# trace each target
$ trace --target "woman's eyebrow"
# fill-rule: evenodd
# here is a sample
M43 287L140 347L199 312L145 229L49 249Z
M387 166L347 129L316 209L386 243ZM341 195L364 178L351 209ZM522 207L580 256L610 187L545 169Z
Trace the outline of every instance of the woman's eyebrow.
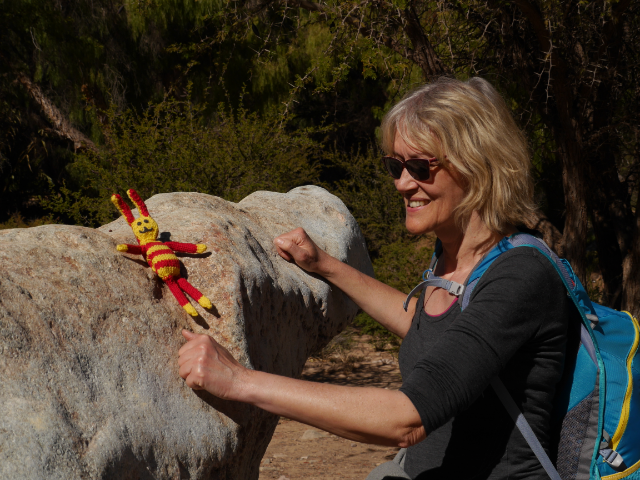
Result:
M411 154L407 157L406 158L394 151L393 156L393 157L404 160L419 159L423 159L428 160L438 158L435 156L430 154L424 153Z

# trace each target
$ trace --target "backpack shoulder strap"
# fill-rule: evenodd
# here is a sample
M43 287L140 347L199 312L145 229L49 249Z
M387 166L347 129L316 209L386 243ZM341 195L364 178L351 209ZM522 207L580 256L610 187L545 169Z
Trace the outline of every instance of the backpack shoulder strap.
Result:
M474 269L467 280L464 293L460 298L461 309L464 310L469 302L472 294L478 282L482 276L496 259L501 255L515 246L509 241L511 237L505 237L491 250L483 258Z
M532 429L528 422L499 377L495 377L491 382L491 386L530 447L540 462L549 477L553 480L562 480L557 471ZM550 252L549 247L542 241L528 234L517 234L503 239L491 250L474 270L468 280L464 294L461 299L461 309L464 310L468 305L475 287L482 276L496 259L505 252L519 246L530 245L540 250L543 249Z
M591 359L599 368L601 375L603 371L600 367L602 361L596 349L592 331L584 325L597 324L598 318L594 308L585 290L575 276L569 263L559 258L548 246L543 240L526 233L517 233L504 239L490 251L480 264L476 267L469 278L463 295L461 299L461 309L466 308L477 283L489 267L500 255L513 248L524 246L533 247L548 258L560 276L566 288L569 295L578 309L583 320L581 327L581 340ZM552 480L560 480L560 476L524 416L500 379L496 377L491 383L493 389L547 473ZM594 451L594 457L598 450Z
M491 382L491 386L525 439L527 443L534 453L542 465L547 474L553 480L562 480L559 474L532 429L530 425L507 390L504 384L499 377L495 377Z

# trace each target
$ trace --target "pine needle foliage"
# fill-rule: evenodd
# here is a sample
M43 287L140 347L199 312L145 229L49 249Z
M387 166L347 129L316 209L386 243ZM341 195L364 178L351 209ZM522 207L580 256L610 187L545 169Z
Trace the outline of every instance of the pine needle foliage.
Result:
M289 134L278 124L279 118L274 115L261 117L242 108L232 111L220 105L213 121L204 121L202 113L205 108L186 101L168 99L160 103L151 105L140 115L130 111L119 113L112 109L109 115L108 129L104 131L106 147L97 152L86 152L77 156L68 168L74 186L64 185L47 197L41 197L41 203L52 213L77 224L95 226L109 222L118 216L109 200L112 193L134 187L144 199L158 193L181 191L195 191L218 196L235 203L256 190L285 192L297 186L313 183L318 179L316 161L321 149L304 131Z

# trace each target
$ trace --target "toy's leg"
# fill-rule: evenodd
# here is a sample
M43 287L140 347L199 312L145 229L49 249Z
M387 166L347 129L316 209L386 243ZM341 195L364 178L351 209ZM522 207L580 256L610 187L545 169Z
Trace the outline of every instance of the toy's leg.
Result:
M209 299L206 297L198 290L194 287L184 278L181 277L176 279L177 282L181 289L185 292L205 308L210 309L213 307Z
M174 277L168 276L163 279L178 302L191 316L197 316L197 312L193 306L189 302L185 296L182 292Z

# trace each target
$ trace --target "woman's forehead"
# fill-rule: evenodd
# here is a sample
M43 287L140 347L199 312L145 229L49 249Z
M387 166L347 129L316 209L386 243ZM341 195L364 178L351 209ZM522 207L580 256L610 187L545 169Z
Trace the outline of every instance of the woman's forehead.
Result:
M430 142L418 142L410 135L406 131L402 132L398 128L395 133L393 148L393 153L403 156L407 154L420 155L432 155Z

